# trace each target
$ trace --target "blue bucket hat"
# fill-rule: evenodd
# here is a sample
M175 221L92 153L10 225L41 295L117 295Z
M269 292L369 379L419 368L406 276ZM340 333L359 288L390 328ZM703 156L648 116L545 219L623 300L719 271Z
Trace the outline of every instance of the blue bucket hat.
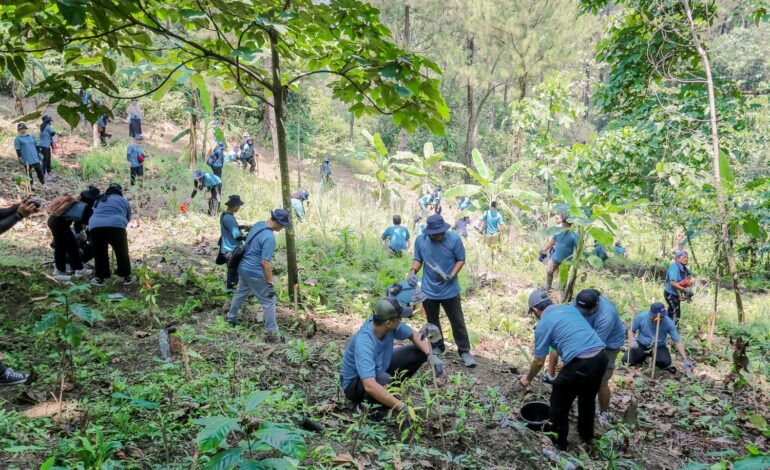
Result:
M193 174L193 176L195 180L202 179L204 175L202 171L200 170L195 170Z
M652 317L662 317L666 316L667 313L665 307L662 303L658 302L656 302L651 304L649 310L651 318Z
M427 218L426 227L423 232L424 234L429 235L433 235L443 233L447 231L451 227L443 218L440 214L434 214Z
M276 221L284 227L291 228L291 223L289 214L286 210L278 208L272 211L271 214L271 218Z

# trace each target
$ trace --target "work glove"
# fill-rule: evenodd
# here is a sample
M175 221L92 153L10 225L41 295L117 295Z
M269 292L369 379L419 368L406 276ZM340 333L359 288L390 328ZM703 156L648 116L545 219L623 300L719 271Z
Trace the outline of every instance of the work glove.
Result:
M417 276L415 272L413 271L409 271L407 278L407 282L408 282L410 286L415 287L417 286L419 281Z
M247 232L249 231L251 227L247 225L239 225L239 229Z
M688 375L692 374L692 373L694 369L694 363L688 359L684 359L683 361L683 365L685 370L685 373Z
M682 293L685 300L685 301L690 302L692 298L694 295L693 291L691 287L688 287L684 289L683 293Z
M235 237L236 241L245 241L247 237L244 235L240 235L242 236Z
M428 358L428 361L434 369L437 377L441 377L444 373L444 365L442 360L435 354L431 354Z
M276 296L276 292L275 288L273 284L267 284L267 297L269 298L273 298Z

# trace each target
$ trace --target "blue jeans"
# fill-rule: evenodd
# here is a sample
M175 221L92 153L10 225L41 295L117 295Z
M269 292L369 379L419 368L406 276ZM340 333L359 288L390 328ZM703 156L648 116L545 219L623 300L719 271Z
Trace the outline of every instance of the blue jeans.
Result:
M264 278L260 277L254 277L241 275L239 281L238 288L233 298L229 312L227 314L227 319L234 319L239 317L239 309L252 293L257 298L261 305L263 310L266 331L272 333L278 333L278 327L276 317L276 297L268 298L268 287Z

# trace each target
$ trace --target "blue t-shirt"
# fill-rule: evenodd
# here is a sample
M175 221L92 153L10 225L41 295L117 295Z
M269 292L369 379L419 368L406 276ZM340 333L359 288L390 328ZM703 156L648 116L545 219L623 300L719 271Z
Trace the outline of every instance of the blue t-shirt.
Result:
M241 151L240 158L246 160L254 157L254 146L247 143L243 143L241 147Z
M471 202L470 198L464 197L460 199L458 206L461 211L466 209L471 206Z
M567 259L571 258L578 244L578 234L571 231L563 231L553 236L553 238L556 242L552 256L553 261L560 263Z
M620 255L624 255L627 253L626 252L625 248L621 245L616 244L615 246L614 244L614 253Z
M142 166L138 159L140 155L142 155L143 151L142 147L138 145L134 144L130 144L127 148L127 159L129 163L131 168L134 168Z
M260 221L255 224L250 231L245 241L246 247L238 271L240 275L244 276L255 277L264 279L264 274L262 266L262 261L271 261L276 245L275 237L272 230L268 228L265 221Z
M99 200L94 204L93 213L88 223L90 229L102 227L121 228L126 228L131 218L131 208L129 202L123 197L117 194L111 194L104 200Z
M633 320L631 329L634 334L638 332L637 341L642 347L648 348L651 347L655 337L656 325L650 318L650 311L644 311L637 315ZM672 341L676 342L680 342L681 338L673 321L670 317L666 316L661 320L658 338L658 346L665 346L667 335L671 337Z
M97 125L103 127L101 128L106 128L107 124L107 121L105 117L103 116L102 116L98 118L96 122Z
M548 355L550 347L557 351L565 365L584 352L591 349L604 348L605 344L591 327L580 312L571 305L563 304L556 306L550 306L544 311L535 329L535 345L534 354L535 358L542 359Z
M389 239L391 249L396 252L400 252L406 249L407 243L410 237L409 230L400 225L393 225L386 229L382 235L382 239Z
M465 251L463 243L459 235L451 231L446 231L444 239L440 242L434 242L428 236L423 234L417 238L415 243L414 260L423 263L422 289L427 299L438 300L448 299L456 297L460 294L460 284L456 275L450 282L445 282L435 269L439 269L449 276L458 261L465 261Z
M39 140L39 146L45 148L50 148L52 145L53 138L56 134L51 124L49 123L41 130Z
M207 162L211 167L216 168L221 168L224 164L224 145L217 145L212 151L210 156Z
M233 214L227 212L223 212L220 218L221 242L221 247L220 251L223 253L227 253L232 251L241 243L235 239L243 235Z
M40 160L37 148L37 143L35 139L32 135L28 134L26 135L17 135L14 141L14 147L16 150L20 150L21 158L25 165L32 165L40 162Z
M606 261L608 259L608 255L606 251L603 246L599 245L596 245L593 250L593 254L600 258L602 261Z
M678 291L674 287L670 285L669 281L679 282L684 280L686 276L686 268L682 265L676 261L671 264L667 271L666 277L664 283L664 291L669 294L674 295L678 295Z
M419 203L421 207L425 208L429 206L432 202L432 197L430 194L426 194L419 198Z
M403 322L393 332L389 332L380 340L374 335L371 316L351 339L345 349L340 370L343 390L353 380L358 377L364 379L376 376L376 370L386 371L390 366L394 345L394 340L405 340L412 337L413 329Z
M482 220L485 224L485 235L495 235L499 232L500 226L505 224L505 223L500 213L497 211L487 210L482 217Z
M329 176L332 174L332 170L330 164L327 162L322 162L321 168L321 172L322 176Z
M204 188L209 189L222 183L222 180L216 174L206 172L203 176L203 184Z
M588 316L583 317L595 331L599 337L605 344L608 349L618 349L622 347L625 342L626 334L625 326L614 304L603 296L599 296L598 310L593 314ZM576 300L573 300L572 306L576 306Z

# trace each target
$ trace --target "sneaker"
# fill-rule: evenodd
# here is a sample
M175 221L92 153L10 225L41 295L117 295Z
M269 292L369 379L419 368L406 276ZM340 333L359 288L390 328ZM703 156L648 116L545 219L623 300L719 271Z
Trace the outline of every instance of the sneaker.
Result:
M83 267L85 268L77 270L74 272L74 276L78 278L86 278L91 276L93 272L93 270Z
M551 376L549 373L545 372L544 371L542 379L544 383L549 384L553 384L554 380L555 382L555 377Z
M122 283L124 286L128 286L133 284L137 281L137 277L134 275L129 275L131 276L122 277L118 279L118 282Z
M226 322L232 326L240 326L244 323L240 317L234 317L232 318L226 318Z
M28 374L17 372L8 366L0 376L0 386L9 386L14 385L25 384L29 379L30 375Z
M266 341L269 343L284 343L285 339L278 333L267 332L265 336Z
M461 359L463 363L466 367L472 368L476 367L476 362L472 355L468 352L464 352L460 354Z
M598 416L600 425L605 426L609 425L613 419L608 411L603 411L605 412L600 412Z
M52 276L58 281L65 282L70 280L72 278L65 272L59 271L58 269L54 268Z
M90 282L92 286L101 287L105 286L106 284L104 279L102 278L97 277L93 277Z

